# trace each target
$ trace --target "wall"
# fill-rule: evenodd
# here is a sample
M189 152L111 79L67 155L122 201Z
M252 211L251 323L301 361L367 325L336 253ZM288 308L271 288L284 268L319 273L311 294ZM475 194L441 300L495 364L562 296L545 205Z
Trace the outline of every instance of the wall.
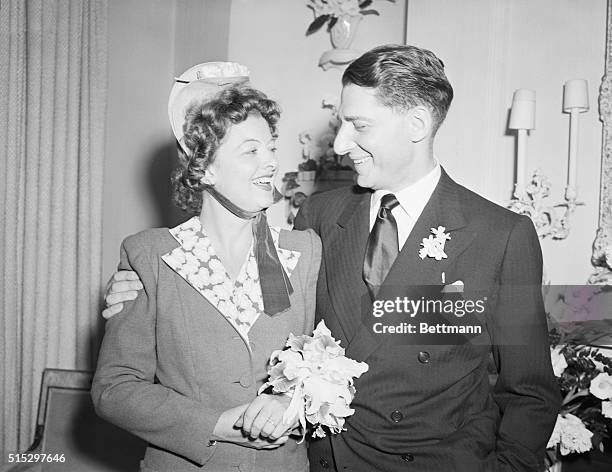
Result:
M529 171L540 166L551 179L554 204L561 199L564 184L569 117L561 112L562 84L570 78L587 78L590 86L591 110L581 116L578 186L580 198L586 205L577 209L567 241L543 241L546 268L554 283L582 283L591 271L589 259L597 221L601 143L601 127L597 112L597 96L604 65L605 0L461 0L408 0L408 42L432 49L443 59L457 95L448 117L437 138L436 153L453 178L500 204L506 204L512 193L515 140L506 130L507 114L515 88L533 88L537 94L537 128L528 139ZM182 217L169 203L168 177L176 154L166 115L167 98L173 76L193 64L207 60L231 60L245 63L251 68L253 84L280 101L284 111L279 139L280 175L296 168L302 157L298 136L303 129L323 129L330 113L320 107L322 98L339 96L340 70L322 71L317 65L320 55L330 47L329 36L323 29L307 38L304 33L313 17L304 0L129 0L110 3L109 34L110 39L108 131L104 189L104 278L111 274L117 262L119 242L127 235L151 226L174 224ZM353 47L361 51L385 42L403 43L405 31L406 3L377 0L374 5L382 15L367 17L360 25ZM280 205L270 210L270 221L275 224L284 224L286 210Z
M233 0L231 12L229 54L231 60L244 63L250 68L253 84L263 90L280 103L283 110L279 132L279 143L280 177L287 171L296 170L302 154L298 134L307 129L319 130L326 126L330 116L329 111L321 108L323 98L339 98L341 71L337 69L324 71L317 66L321 54L332 47L325 27L307 38L304 33L314 17L311 9L307 8L307 2L302 0ZM402 43L405 29L405 3L401 0L396 3L378 0L372 5L380 12L380 16L368 16L359 25L353 48L362 52L382 43ZM271 223L280 225L285 223L285 208L281 203L268 211Z
M169 175L175 163L175 142L167 119L167 100L174 77L196 63L214 60L226 60L229 29L229 9L231 2L224 0L123 0L109 2L109 80L104 195L103 234L103 279L108 278L115 270L118 260L120 243L124 237L149 227L176 225L184 216L170 204Z
M604 68L604 54L606 9L605 0L516 0L512 1L498 0L409 0L407 42L431 49L443 59L456 96L446 121L438 135L436 152L453 178L504 206L511 197L515 162L515 136L506 132L508 112L514 89L528 88L536 90L536 127L528 139L528 172L540 167L550 179L553 204L562 200L566 178L569 115L562 113L562 89L564 81L574 78L588 79L591 109L580 116L580 137L578 181L579 199L585 203L572 217L570 237L561 241L544 240L543 248L547 274L553 283L584 283L591 271L590 254L597 224L601 150L601 123L598 118L597 99Z

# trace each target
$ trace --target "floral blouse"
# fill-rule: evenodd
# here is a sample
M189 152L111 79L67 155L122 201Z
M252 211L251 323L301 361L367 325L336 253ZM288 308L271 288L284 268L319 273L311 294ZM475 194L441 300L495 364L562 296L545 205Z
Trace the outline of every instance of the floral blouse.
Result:
M194 217L180 225L169 230L180 246L161 257L170 267L213 305L232 325L248 344L248 334L251 327L263 312L263 303L256 260L252 243L245 261L235 281L233 281L223 266L202 226L198 217ZM280 228L270 227L273 240L281 263L289 277L296 266L301 252L278 248Z

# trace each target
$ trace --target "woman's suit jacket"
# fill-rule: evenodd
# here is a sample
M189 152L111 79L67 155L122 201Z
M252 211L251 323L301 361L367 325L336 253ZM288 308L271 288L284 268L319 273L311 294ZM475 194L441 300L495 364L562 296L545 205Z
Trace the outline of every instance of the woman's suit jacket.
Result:
M293 292L290 297L291 308L273 317L262 313L250 329L248 346L229 321L203 296L165 262L161 257L181 246L165 228L148 230L127 238L122 244L120 268L137 272L144 286L135 301L126 303L125 309L108 321L92 389L92 396L97 412L101 417L150 442L141 466L144 471L188 471L197 470L267 472L292 470L296 472L308 470L305 444L298 445L293 439L275 450L259 450L222 442L208 445L221 412L253 400L259 388L267 379L267 363L272 350L283 348L289 333L300 334L311 333L313 328L316 283L321 257L321 242L313 231L279 231L277 248L300 252L299 259L290 276Z

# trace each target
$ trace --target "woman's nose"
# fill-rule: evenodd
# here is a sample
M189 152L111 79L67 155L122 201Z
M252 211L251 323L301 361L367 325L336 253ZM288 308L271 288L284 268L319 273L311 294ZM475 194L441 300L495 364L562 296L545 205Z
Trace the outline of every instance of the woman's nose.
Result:
M277 158L274 152L273 151L269 151L266 155L263 165L266 168L272 171L275 171L278 167L279 163Z

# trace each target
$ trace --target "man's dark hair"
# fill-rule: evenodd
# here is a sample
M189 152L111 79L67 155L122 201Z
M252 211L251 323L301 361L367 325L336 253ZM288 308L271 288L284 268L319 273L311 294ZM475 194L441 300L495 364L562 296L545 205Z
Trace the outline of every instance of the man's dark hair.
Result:
M343 74L342 81L343 86L353 84L358 86L376 89L376 95L379 101L386 106L402 111L406 111L418 105L426 106L432 113L433 118L432 137L445 118L453 97L453 90L444 72L444 63L430 51L413 46L395 45L384 45L375 48L365 53L350 64Z

